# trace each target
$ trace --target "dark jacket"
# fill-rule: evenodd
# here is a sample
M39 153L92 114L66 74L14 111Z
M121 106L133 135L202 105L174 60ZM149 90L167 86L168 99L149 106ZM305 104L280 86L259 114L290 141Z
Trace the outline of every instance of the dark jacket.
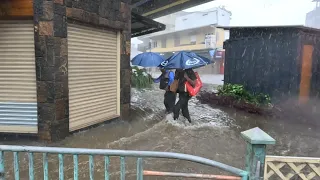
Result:
M184 76L185 72L191 80L196 80L197 78L193 70L191 69L186 69L188 70L184 70L179 72L176 71L176 74L175 79L179 80L178 87L178 91L177 89L178 94L180 92L186 92L186 88L185 84L187 80L186 79Z

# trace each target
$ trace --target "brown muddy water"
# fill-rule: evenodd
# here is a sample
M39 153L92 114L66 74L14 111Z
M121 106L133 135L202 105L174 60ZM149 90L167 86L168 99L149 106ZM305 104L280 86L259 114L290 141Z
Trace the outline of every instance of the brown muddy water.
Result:
M60 142L52 144L44 144L24 139L7 140L3 139L0 144L9 144L86 148L136 150L160 151L185 153L200 156L224 163L242 169L244 168L245 143L240 136L240 132L254 127L259 127L276 139L276 145L268 146L267 151L267 155L320 157L320 133L319 126L311 125L304 123L294 122L289 119L273 119L241 112L226 108L212 107L200 103L196 98L192 98L189 105L193 121L191 125L181 116L180 120L174 121L171 115L164 115L163 98L163 91L158 90L156 86L154 88L146 90L140 90L132 89L132 119L125 121L118 121L107 123L98 127L76 133ZM156 159L145 159L144 164L145 170L167 171L201 173L220 174L229 174L218 169L178 160ZM89 179L88 164L88 156L81 156L79 160L79 179ZM20 153L20 179L28 179L28 159L27 154ZM50 179L58 179L58 159L56 155L50 155L49 158ZM126 158L126 167L127 179L136 179L135 175L136 169L135 159L131 158ZM97 156L95 159L95 179L103 179L104 162L102 157ZM72 157L67 155L65 158L65 179L73 179L73 166ZM43 179L42 170L42 154L36 154L35 163L35 179ZM6 153L6 179L14 179L13 175L12 154ZM111 179L119 179L119 158L111 158ZM178 178L146 177L145 179L180 179ZM206 85L206 89L215 89L210 85Z

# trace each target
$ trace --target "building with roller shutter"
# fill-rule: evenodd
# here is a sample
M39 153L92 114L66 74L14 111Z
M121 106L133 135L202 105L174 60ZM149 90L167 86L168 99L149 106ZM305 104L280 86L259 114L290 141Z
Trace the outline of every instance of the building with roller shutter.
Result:
M135 36L139 35L141 27L145 30L156 31L164 29L163 25L131 12L129 1L101 0L82 1L64 0L47 1L43 0L8 0L0 2L0 133L7 133L30 134L36 135L41 139L50 141L66 137L69 133L103 122L121 117L125 118L129 115L130 105L130 79L131 75L130 60L130 45L131 33Z

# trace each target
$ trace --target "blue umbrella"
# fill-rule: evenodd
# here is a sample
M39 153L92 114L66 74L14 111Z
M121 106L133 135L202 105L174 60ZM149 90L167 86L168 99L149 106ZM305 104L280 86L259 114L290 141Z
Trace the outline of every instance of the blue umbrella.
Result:
M187 52L183 51L176 54L175 54L162 63L160 64L165 67L163 68L170 69L189 69L198 68L210 64L211 62L210 60L202 56L196 54L192 52Z
M145 67L157 67L164 61L163 57L156 53L148 52L137 55L133 58L131 62L132 62L132 65L140 66Z
M214 49L212 50L210 50L209 53L212 58L214 57L215 53L216 50Z

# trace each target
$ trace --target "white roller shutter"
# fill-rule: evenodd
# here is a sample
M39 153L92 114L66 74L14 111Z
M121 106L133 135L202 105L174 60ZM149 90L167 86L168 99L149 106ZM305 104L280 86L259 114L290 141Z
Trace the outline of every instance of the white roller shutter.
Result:
M72 24L68 24L68 65L69 69L68 73L69 81L69 107L70 131L76 130L114 118L119 116L119 112L118 108L119 102L119 85L118 81L119 75L118 54L118 38L116 32L109 31L86 27Z
M37 133L37 103L36 80L35 62L34 39L34 30L32 21L0 21L0 132L25 133Z

